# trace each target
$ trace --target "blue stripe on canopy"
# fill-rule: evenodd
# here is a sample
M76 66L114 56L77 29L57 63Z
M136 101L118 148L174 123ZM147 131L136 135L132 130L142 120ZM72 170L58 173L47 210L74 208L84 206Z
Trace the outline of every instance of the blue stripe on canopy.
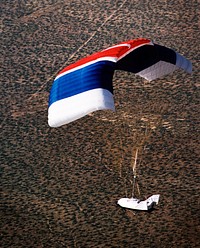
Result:
M112 81L115 68L115 63L110 61L99 61L95 63L84 67L80 69L68 73L56 79L55 80L52 87L49 102L49 106L53 103L59 100L73 96L86 91L98 88L101 88L106 89L112 93L113 93L113 90Z

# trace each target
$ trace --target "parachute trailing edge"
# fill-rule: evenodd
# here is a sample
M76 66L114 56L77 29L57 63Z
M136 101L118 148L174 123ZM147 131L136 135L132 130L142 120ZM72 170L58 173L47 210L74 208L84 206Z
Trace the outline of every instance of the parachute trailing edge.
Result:
M112 83L113 75L115 70L122 70L134 73L150 81L163 76L172 72L178 68L180 68L189 73L192 71L192 66L191 62L181 55L169 48L155 44L150 39L135 39L115 45L84 58L64 68L56 77L52 86L49 99L48 118L48 122L51 127L58 127L71 122L97 110L109 109L114 111L115 109L113 95L113 87Z

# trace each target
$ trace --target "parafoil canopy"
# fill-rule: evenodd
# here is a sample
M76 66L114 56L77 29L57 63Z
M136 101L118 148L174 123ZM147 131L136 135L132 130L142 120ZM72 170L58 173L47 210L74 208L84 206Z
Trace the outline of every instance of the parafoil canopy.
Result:
M71 122L84 116L94 111L106 109L115 110L113 95L113 87L112 83L113 75L115 70L122 70L132 72L150 81L170 73L179 68L180 68L191 74L192 68L191 62L181 55L169 48L155 44L148 39L136 39L118 44L84 58L64 68L55 79L50 93L48 115L48 122L51 127L58 127Z

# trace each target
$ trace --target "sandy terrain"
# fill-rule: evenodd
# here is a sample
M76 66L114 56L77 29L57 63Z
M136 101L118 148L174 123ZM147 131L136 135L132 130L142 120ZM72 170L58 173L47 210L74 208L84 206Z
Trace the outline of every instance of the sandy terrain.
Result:
M80 0L10 1L0 0L1 14L0 26L1 38L1 114L0 118L1 134L0 158L1 162L1 236L0 247L45 247L49 248L74 247L88 248L113 247L187 248L200 247L199 184L199 119L200 115L199 96L199 71L198 64L199 44L198 37L199 23L198 16L199 6L196 0L160 1L112 0ZM57 129L50 128L47 123L48 96L55 74L65 66L87 55L122 41L139 37L145 37L172 48L184 55L193 62L193 75L188 75L180 71L161 79L149 83L133 74L122 72L116 72L113 80L115 92L116 113L100 111ZM142 198L154 194L161 194L160 203L153 212L136 212L123 209L116 204L118 199L126 196L131 197L132 189L132 168L133 156L137 148L139 149L137 168L139 189Z

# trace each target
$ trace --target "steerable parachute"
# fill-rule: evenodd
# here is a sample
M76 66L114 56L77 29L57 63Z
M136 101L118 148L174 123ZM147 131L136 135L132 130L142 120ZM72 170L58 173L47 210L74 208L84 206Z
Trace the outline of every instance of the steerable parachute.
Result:
M49 99L48 122L51 127L58 127L71 122L84 116L94 111L106 109L115 110L113 95L113 87L112 83L113 75L115 70L122 70L134 73L150 81L172 72L178 68L182 69L191 74L192 68L191 62L181 55L169 48L155 44L148 39L137 39L118 44L84 58L68 66L61 71L55 79L51 91Z

